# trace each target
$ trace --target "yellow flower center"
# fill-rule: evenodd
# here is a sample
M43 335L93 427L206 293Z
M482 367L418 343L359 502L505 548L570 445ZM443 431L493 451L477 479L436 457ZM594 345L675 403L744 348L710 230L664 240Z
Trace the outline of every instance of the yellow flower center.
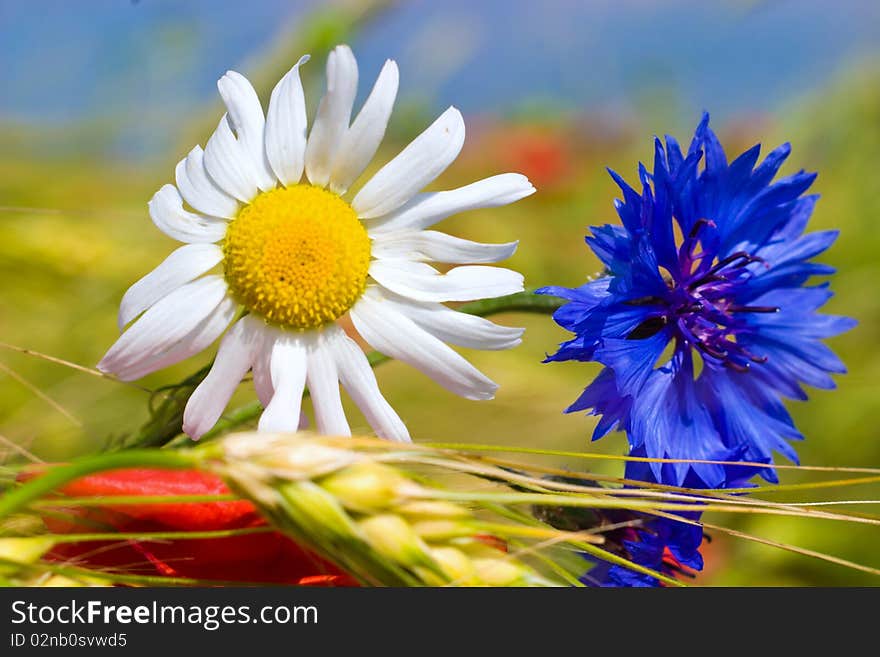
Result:
M370 260L370 239L353 209L337 195L312 185L297 185L262 193L246 206L228 226L223 246L225 276L231 292L239 303L273 323L296 329L313 329L335 320L347 312L365 290Z

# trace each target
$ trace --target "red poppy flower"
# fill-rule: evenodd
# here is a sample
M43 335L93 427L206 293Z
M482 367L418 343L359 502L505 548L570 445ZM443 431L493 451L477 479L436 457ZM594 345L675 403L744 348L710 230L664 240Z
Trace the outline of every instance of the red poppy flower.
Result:
M486 132L481 135L478 148L470 151L483 159L488 152L499 167L522 172L541 190L561 188L568 184L576 173L578 163L575 154L574 142L579 136L569 130L560 127L502 123L488 126Z
M266 532L198 539L93 541L60 544L47 556L54 560L130 574L143 574L231 582L273 583L299 585L349 586L358 584L351 576L278 532ZM44 521L52 533L89 533L117 531L127 533L231 530L267 526L250 501L237 500L219 502L126 504L95 507L71 507L45 515ZM195 470L122 469L84 477L65 486L61 492L71 497L134 496L226 495L231 492L217 476Z

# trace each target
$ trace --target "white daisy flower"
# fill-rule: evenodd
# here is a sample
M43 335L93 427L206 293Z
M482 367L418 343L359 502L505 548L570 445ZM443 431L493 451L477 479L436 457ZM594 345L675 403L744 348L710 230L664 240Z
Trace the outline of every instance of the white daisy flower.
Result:
M99 368L124 380L136 379L206 350L227 328L210 372L187 402L183 431L197 439L216 423L242 378L251 370L257 394L264 407L258 429L291 432L299 427L303 392L308 385L318 430L324 434L350 435L340 396L340 382L379 436L408 442L408 429L382 395L365 354L337 323L346 314L361 337L375 349L413 366L449 390L469 399L492 399L498 386L445 343L476 349L506 349L519 344L523 329L505 327L446 307L442 303L503 296L523 290L523 276L509 269L485 266L513 255L518 243L480 244L428 229L446 217L466 210L506 205L535 192L526 176L505 173L448 191L419 193L450 165L462 149L466 129L460 112L452 106L351 196L348 191L372 159L384 135L398 88L398 67L387 60L359 114L351 121L358 80L357 62L348 46L337 46L327 61L327 87L307 139L307 118L299 68L309 57L303 57L273 89L266 116L252 84L231 70L217 84L227 110L203 151L198 145L176 166L176 185L165 184L149 202L150 217L162 232L185 244L125 293L119 311L120 330L136 319L101 360ZM428 263L469 264L441 273ZM208 273L220 264L223 274Z

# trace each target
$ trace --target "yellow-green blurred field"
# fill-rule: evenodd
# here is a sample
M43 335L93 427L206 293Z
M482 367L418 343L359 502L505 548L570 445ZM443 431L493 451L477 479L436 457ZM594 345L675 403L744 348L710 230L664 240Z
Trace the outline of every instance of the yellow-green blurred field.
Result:
M75 130L0 123L0 341L92 368L116 336L116 306L127 287L161 261L174 245L149 220L145 203L160 185L171 180L174 166L192 143L205 141L221 111L218 100L182 121L175 147L149 161L107 157L100 148L102 125L85 122ZM880 466L880 447L876 427L880 412L880 302L876 282L880 276L880 198L876 176L880 150L880 66L868 62L839 74L830 84L772 114L748 114L715 125L729 154L761 141L769 148L787 140L794 145L788 167L820 171L815 189L823 195L811 225L813 229L839 228L842 236L823 260L839 268L829 312L857 317L860 326L831 342L850 369L835 391L813 391L809 402L789 405L807 441L797 447L806 465ZM641 113L609 130L606 117L554 115L550 120L530 111L528 118L468 117L469 134L462 156L436 184L443 189L503 171L521 171L532 177L539 193L508 208L467 213L448 220L442 228L460 236L487 242L520 239L520 250L508 265L524 273L529 288L549 284L577 285L599 268L582 241L587 225L616 221L611 202L618 191L603 169L608 165L633 180L637 161L650 159L653 133L664 131L670 108L644 106ZM542 359L565 335L548 317L509 315L499 321L528 327L522 346L510 352L468 353L472 361L502 386L495 401L474 403L453 396L410 368L391 361L377 372L383 391L408 424L417 441L468 441L623 454L626 440L619 434L589 445L594 418L561 413L599 369L593 364L541 364ZM102 448L112 437L134 431L148 416L148 392L3 347L0 351L0 436L51 462ZM700 583L748 585L877 585L876 577L768 547L716 535ZM799 545L877 567L879 542L874 527L766 516L716 517L711 519L772 540ZM264 101L279 73L307 49L314 56L307 87L312 112L319 95L325 48L350 33L349 19L344 16L289 35L282 47L256 48L251 71ZM433 117L415 107L396 114L378 162L387 161ZM174 383L210 360L208 353L138 382L149 390ZM564 466L620 472L621 463L558 461ZM819 490L773 497L777 499L829 500L835 494ZM369 430L353 405L347 405L353 430ZM250 384L243 384L232 405L254 398ZM784 471L784 484L805 480L804 473ZM839 494L855 500L870 493L853 487ZM676 117L676 127L696 122L696 116ZM54 142L81 144L79 148L54 149ZM6 459L20 457L7 447Z

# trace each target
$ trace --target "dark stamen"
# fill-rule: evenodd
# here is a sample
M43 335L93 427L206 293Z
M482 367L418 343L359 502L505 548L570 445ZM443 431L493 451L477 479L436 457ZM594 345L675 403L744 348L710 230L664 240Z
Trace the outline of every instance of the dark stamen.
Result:
M694 290L708 283L725 281L727 278L713 274L708 274L692 282L688 286L688 290Z
M720 360L724 360L727 356L727 352L719 350L711 346L704 341L701 340L696 343L697 348L715 358Z
M751 361L758 364L762 364L768 361L768 356L760 356L755 354L744 348L740 347L741 353Z
M779 308L770 306L746 306L732 305L728 307L728 312L745 313L774 313L779 312Z
M748 253L743 251L739 251L732 254L721 260L712 267L710 271L716 271L722 268L731 263L741 259L747 259L751 257Z
M695 222L686 238L682 242L679 248L679 260L688 259L692 262L702 258L694 258L693 252L699 242L698 236L704 227L710 226L715 227L715 223L705 218L700 218Z
M716 225L714 222L705 218L699 218L694 224L689 234L689 239L695 239L703 227L707 226L711 227L715 227Z
M700 302L696 302L686 306L682 306L675 311L677 315L681 315L691 313L697 313L703 310L703 306Z
M626 305L635 306L656 305L665 303L664 299L656 296L648 296L625 301L624 304Z
M650 338L660 332L667 325L667 317L663 315L650 317L641 323L626 336L626 340L638 340Z
M746 265L755 262L764 262L763 258L749 254L743 251L739 251L721 260L708 270L707 274L715 273L735 262L739 260L744 260Z

